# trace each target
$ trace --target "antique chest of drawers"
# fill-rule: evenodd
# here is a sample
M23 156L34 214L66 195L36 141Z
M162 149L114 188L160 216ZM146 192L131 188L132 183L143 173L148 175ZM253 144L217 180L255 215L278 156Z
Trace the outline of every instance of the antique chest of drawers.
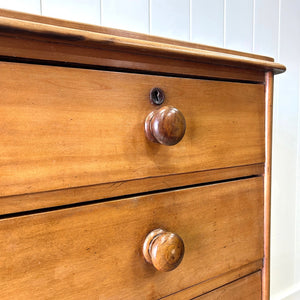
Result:
M269 299L269 222L272 101L273 75L284 71L285 67L265 57L116 30L0 10L1 97L0 108L0 218L0 299L13 299L262 299Z

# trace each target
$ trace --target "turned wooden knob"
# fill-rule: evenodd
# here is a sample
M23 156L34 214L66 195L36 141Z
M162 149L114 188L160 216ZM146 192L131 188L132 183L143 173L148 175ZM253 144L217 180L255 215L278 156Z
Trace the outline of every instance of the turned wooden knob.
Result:
M145 123L145 130L146 136L150 141L158 143L169 146L177 144L183 137L185 133L186 128L186 124L185 119L183 115L179 110L172 106L164 106L159 109L151 112L146 118Z
M179 265L183 258L184 254L184 244L182 240L178 235L174 233L168 232L162 229L156 229L149 233L146 238L143 247L143 254L147 262L151 264L159 271L167 272L173 270Z

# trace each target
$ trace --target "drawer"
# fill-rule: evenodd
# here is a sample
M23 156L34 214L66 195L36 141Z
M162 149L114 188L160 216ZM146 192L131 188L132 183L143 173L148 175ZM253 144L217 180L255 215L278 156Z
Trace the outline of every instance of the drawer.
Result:
M264 86L260 84L252 84L134 74L39 65L1 62L0 67L1 72L0 135L1 142L0 149L0 196L4 196L76 187L174 174L246 165L264 162ZM144 125L146 115L160 107L149 103L149 92L154 87L161 87L166 95L164 105L174 106L182 112L186 121L186 129L185 136L176 146L166 146L151 142L145 138Z
M257 272L244 278L224 286L202 296L193 299L202 300L242 300L240 299L247 300L258 300L262 298L261 277L261 272Z
M0 240L1 246L0 267L0 299L26 298L35 299L149 299L162 297L263 258L263 177L247 179L166 192L64 209L0 220ZM144 260L142 247L147 234L158 227L178 234L183 240L185 251L183 259L177 268L169 272L158 271Z

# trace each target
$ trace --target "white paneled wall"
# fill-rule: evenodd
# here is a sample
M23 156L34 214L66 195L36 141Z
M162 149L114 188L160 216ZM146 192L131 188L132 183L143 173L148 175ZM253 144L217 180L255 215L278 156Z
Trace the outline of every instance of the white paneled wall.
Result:
M46 1L41 1L41 11L43 15L56 18L62 18L74 21L83 22L98 25L100 25L100 1L98 0L54 0L48 0Z
M174 0L150 0L150 30L151 34L184 40L189 40L190 24L190 7L189 0L177 0L174 6Z
M121 0L101 0L101 25L109 27L119 28L134 31L145 33L149 33L149 16L150 12L148 0L131 0L127 1Z
M247 52L252 52L253 48L253 34L254 12L254 0L225 0L225 39L224 46L227 48L234 49Z
M273 57L278 61L278 53L279 47L278 43L279 39L279 0L256 0L254 3L253 36L253 52L257 53L261 53L265 55Z
M296 230L300 225L300 220L296 218L296 213L297 201L299 204L299 195L297 198L297 160L298 144L300 141L298 127L299 82L300 50L300 1L296 0L280 1L279 35L278 33L279 44L278 59L287 66L287 72L276 79L276 95L274 109L273 172L273 181L272 212L273 222L271 228L272 233L271 237L272 281L272 290L274 295L280 295L275 299L280 299L287 294L292 294L295 290L296 285L299 289L300 280L295 276L300 267L296 260L296 247L299 240L297 242Z
M0 0L0 8L2 8L19 11L35 14L40 14L41 12L41 5L40 0Z
M191 2L190 29L190 36L192 42L201 43L205 43L209 45L221 47L225 46L224 45L224 4L225 0L194 0L189 2Z
M4 8L83 22L173 38L249 52L253 52L273 57L287 66L287 73L275 77L274 118L272 208L271 247L271 300L283 299L290 300L299 299L300 287L300 110L299 100L300 92L300 0L119 0L0 0L0 8Z

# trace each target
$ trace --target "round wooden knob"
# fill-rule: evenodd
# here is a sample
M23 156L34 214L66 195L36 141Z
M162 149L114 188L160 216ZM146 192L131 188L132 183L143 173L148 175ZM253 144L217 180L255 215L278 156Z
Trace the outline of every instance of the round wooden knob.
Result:
M177 144L183 137L185 133L186 128L186 124L185 119L183 115L179 110L172 106L164 106L159 109L152 112L146 117L145 124L145 130L146 136L150 141L158 143L169 146Z
M184 244L181 238L176 234L166 231L162 229L156 229L149 233L146 238L143 247L143 254L147 262L151 264L159 271L167 272L173 270L179 265L183 258L184 254Z

